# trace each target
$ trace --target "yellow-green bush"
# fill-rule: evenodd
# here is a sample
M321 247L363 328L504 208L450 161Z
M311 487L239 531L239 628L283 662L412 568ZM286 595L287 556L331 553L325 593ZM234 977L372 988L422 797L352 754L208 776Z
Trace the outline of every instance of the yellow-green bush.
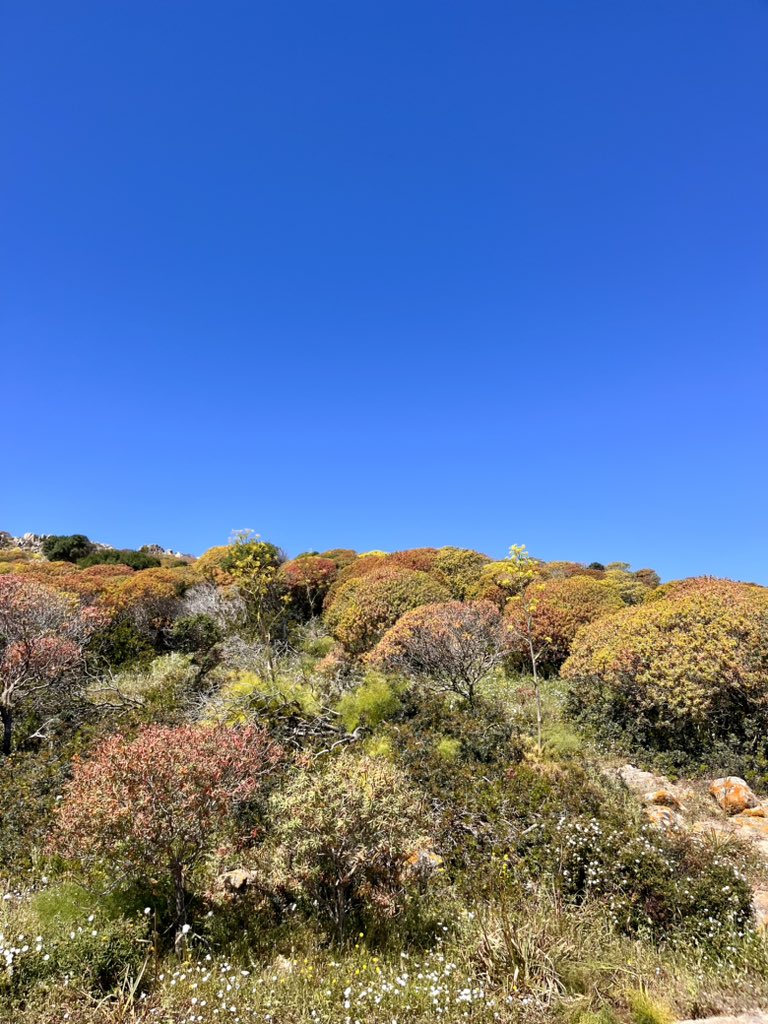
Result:
M395 687L384 676L370 672L361 685L341 698L337 706L337 710L346 729L351 733L360 725L372 728L393 717L400 708L400 701Z
M578 632L561 675L571 683L571 708L603 730L613 728L631 733L635 739L657 749L700 751L716 740L747 735L768 725L768 588L722 580L702 579L687 581L667 590L667 595L594 622Z

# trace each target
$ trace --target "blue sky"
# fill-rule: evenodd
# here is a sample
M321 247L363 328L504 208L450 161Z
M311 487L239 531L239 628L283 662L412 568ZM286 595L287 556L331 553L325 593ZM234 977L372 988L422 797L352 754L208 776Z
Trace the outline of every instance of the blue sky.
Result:
M0 93L4 97L0 168L0 340L3 344L1 530L86 534L124 547L154 542L194 552L225 541L232 528L251 527L293 552L336 545L368 550L458 543L498 556L520 541L539 557L629 562L656 567L666 578L709 572L768 583L766 437L768 276L768 3L763 0L555 0L334 2L38 2L4 5L0 43Z

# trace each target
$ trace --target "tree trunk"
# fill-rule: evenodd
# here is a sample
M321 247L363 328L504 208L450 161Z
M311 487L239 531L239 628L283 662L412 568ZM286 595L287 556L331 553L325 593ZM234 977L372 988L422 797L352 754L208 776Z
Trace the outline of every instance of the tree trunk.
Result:
M184 883L184 870L180 865L175 865L173 869L173 878L175 902L175 921L176 925L175 948L177 954L181 956L185 953L187 944L186 937L186 897Z
M2 742L2 755L7 756L11 754L12 744L12 735L13 719L12 710L6 706L0 706L0 719L2 722L3 731Z

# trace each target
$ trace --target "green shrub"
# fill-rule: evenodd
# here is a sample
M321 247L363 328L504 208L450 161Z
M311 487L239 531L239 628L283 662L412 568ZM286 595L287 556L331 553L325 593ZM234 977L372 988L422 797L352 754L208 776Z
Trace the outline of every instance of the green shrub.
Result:
M186 653L200 652L204 654L223 639L223 632L215 619L204 613L199 613L175 619L170 631L170 646L175 650Z
M103 564L120 564L128 566L136 571L160 567L162 563L159 559L144 552L126 549L107 549L96 551L77 560L80 568L86 568Z
M358 688L342 697L337 706L337 710L347 731L352 732L361 725L373 729L396 715L401 706L396 687L383 676L376 673L369 673Z
M86 557L94 551L95 546L86 535L74 534L76 535L49 535L42 541L42 552L49 561L59 561L76 562L80 559Z
M216 695L209 699L204 716L205 722L232 725L240 725L260 719L266 719L274 723L282 719L311 718L318 714L321 706L317 693L310 685L287 678L279 678L274 681L263 678L255 672L238 671L230 674Z

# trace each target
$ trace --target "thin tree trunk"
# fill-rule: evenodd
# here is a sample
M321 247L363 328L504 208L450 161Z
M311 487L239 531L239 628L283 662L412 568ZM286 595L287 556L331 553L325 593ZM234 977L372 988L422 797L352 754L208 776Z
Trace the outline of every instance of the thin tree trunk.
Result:
M11 754L12 746L12 737L13 719L12 710L6 706L0 706L0 719L2 722L3 731L2 742L2 756L8 756Z
M183 955L186 949L186 899L183 867L175 865L173 869L173 876L175 903L176 930L175 943L175 950L178 955Z
M537 657L532 643L529 638L529 648L531 660L535 694L537 715L537 743L539 755L543 750L542 742L542 732L543 720L541 694L537 670Z

